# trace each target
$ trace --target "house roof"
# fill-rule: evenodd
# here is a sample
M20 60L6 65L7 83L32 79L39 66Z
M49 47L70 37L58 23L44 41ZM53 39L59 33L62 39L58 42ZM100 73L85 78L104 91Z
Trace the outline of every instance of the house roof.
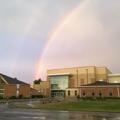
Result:
M18 78L13 78L6 75L0 73L0 77L1 77L9 84L28 84L24 82L23 82L19 80L16 79Z
M116 85L120 85L120 83L109 83L105 81L97 81L95 82L90 84L84 85L81 86L105 86Z

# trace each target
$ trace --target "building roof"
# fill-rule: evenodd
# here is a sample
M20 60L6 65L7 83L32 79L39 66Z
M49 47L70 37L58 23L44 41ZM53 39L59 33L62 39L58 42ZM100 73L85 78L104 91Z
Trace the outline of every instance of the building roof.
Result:
M1 77L9 84L28 84L24 82L23 82L19 80L16 79L18 78L13 78L6 75L0 73L0 77Z
M107 86L116 85L120 85L120 83L109 83L105 81L97 81L95 82L90 84L84 85L81 86Z

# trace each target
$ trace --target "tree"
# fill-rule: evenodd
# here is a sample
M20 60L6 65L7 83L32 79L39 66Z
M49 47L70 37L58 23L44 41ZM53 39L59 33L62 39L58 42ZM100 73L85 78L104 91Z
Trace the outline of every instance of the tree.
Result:
M40 77L38 80L34 80L34 84L40 84L41 80L42 81Z

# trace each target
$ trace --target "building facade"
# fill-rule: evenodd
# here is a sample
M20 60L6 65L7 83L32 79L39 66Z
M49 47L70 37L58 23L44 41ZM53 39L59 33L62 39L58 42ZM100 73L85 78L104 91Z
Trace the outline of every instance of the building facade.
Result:
M17 78L12 78L8 76L1 74L0 75L0 96L4 98L16 97L20 98L19 97L23 98L21 97L30 97L30 85L21 81L16 79Z
M84 85L80 86L79 91L79 96L82 97L92 97L96 98L101 97L102 98L109 97L107 98L114 97L120 97L120 83L110 83L103 81L96 81L96 82L86 85Z
M120 74L108 74L108 77L109 83L120 83Z
M65 97L74 96L78 95L78 89L80 86L93 83L99 80L102 80L108 82L108 74L112 74L111 73L106 67L100 67L90 66L86 66L88 67L84 67L68 68L60 69L48 70L47 72L47 76L50 86L50 90L52 98L53 97L58 96Z
M48 97L50 94L50 88L49 81L42 81L35 83L34 81L33 85L33 89L37 90L40 96L41 95Z

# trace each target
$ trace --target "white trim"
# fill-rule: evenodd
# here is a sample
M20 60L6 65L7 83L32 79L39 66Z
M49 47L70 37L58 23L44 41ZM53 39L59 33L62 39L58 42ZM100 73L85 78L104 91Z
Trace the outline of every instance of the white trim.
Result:
M57 76L68 75L72 75L69 73L57 73L55 74L48 74L48 76Z
M4 89L0 89L1 90L6 90Z
M4 78L2 75L0 75L1 78L7 85L8 83Z
M119 76L120 76L120 73L116 74L108 74L108 77Z

